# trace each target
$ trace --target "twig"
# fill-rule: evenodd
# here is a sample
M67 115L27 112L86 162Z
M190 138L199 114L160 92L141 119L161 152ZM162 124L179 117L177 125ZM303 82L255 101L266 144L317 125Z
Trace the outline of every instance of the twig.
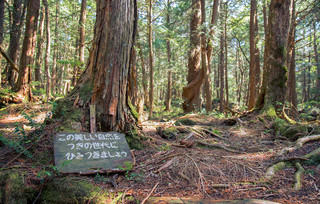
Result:
M136 165L136 161L135 156L133 152L135 151L133 150L131 150L131 152L133 159L133 165L131 166L135 166Z
M145 204L145 203L151 195L155 190L159 184L159 183L160 182L156 183L152 190L151 190L147 196L148 197L145 197L143 201L142 200L141 204Z

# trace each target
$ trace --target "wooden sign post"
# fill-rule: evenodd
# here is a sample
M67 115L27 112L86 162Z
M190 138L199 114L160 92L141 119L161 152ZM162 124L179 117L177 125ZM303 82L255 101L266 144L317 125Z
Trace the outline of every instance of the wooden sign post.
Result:
M104 173L131 170L133 161L130 149L124 135L117 132L102 132L98 133L59 133L54 136L54 148L55 164L61 173L78 173L83 174Z

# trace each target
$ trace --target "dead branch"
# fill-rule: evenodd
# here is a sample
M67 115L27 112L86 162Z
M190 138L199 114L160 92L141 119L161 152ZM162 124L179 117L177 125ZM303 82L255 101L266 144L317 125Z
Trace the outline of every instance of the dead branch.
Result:
M159 184L159 182L157 183L156 184L153 188L149 193L147 196L148 197L145 197L143 201L142 200L141 204L145 204L145 203L151 195L155 190Z

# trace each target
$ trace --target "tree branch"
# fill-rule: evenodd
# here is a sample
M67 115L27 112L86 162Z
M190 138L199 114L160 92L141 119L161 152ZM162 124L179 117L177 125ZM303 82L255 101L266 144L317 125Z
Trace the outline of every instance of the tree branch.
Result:
M8 55L4 50L1 45L0 47L0 52L4 57L10 65L12 69L16 71L18 74L19 72L19 68L17 66Z

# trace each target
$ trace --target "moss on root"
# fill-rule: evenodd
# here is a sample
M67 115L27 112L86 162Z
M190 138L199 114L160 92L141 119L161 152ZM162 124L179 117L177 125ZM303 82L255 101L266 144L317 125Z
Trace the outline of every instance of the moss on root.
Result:
M286 121L279 118L276 118L273 123L273 127L277 135L280 135L287 138L292 141L294 141L306 135L312 131L314 133L318 133L320 132L320 128L318 127L312 127L308 125L298 124L292 125L287 123Z
M41 203L48 203L52 204L59 203L90 203L106 203L108 199L108 194L100 187L96 186L89 181L84 178L74 177L65 177L63 178L55 178L46 185L43 190L40 199L39 199Z

